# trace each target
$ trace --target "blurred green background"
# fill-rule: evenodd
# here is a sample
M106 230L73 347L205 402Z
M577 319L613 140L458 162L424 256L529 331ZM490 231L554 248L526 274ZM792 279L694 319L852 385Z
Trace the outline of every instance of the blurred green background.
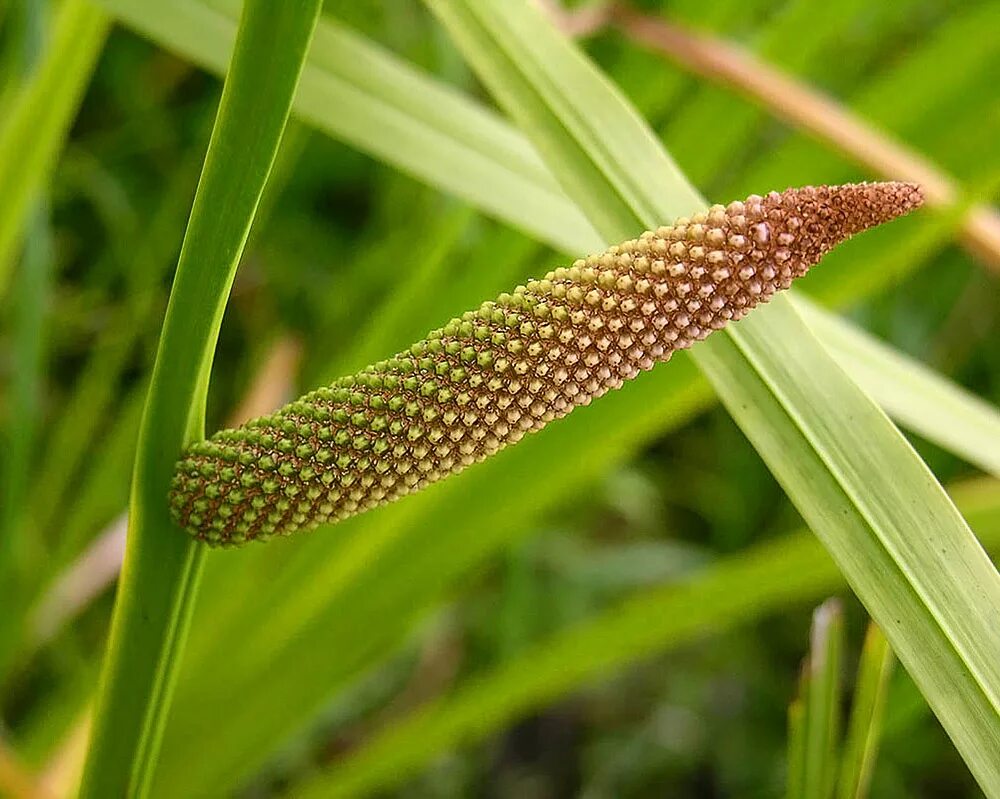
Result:
M26 233L25 248L0 309L0 416L5 430L4 523L33 531L28 588L0 588L0 606L37 605L56 577L113 525L126 505L134 440L172 272L221 87L218 79L117 24L109 35L63 151ZM229 791L244 798L295 795L295 785L425 702L640 591L689 579L698 570L803 527L797 513L729 416L717 407L694 415L678 412L684 424L645 442L623 461L618 451L571 491L563 491L461 572L428 590L426 606L340 675L340 681ZM300 123L291 124L226 315L210 392L209 428L222 426L277 353L287 370L298 346L302 359L273 402L403 347L439 320L566 259L540 243ZM442 755L384 795L516 797L763 797L783 794L787 709L808 644L810 615L821 594L633 662L469 746ZM902 0L894 2L795 0L643 0L641 10L734 41L836 98L923 154L981 199L993 201L1000 185L1000 5L994 0ZM956 242L923 242L913 235L901 256L881 231L834 254L806 283L840 300L859 325L993 403L1000 400L1000 286L996 274ZM700 190L715 202L794 185L871 178L866 170L734 92L681 70L609 28L585 39L588 54L621 86ZM84 713L93 691L113 600L108 587L49 637L32 628L13 635L0 696L1 739L29 768L42 772ZM235 642L254 636L253 614L266 618L270 596L298 584L295 544L279 543L272 573L236 553L213 557L209 573L232 569L227 583L206 598L192 638L196 668L213 670L204 687L178 694L188 713L245 653ZM966 768L901 668L894 673L873 797L979 796ZM325 13L445 80L485 97L443 33L417 1L330 0ZM0 126L34 32L28 3L0 0ZM927 442L913 442L944 485L975 476L976 470ZM867 618L843 588L847 622L846 680L850 683ZM874 273L839 287L838 263L868 258ZM264 692L284 678L277 669L249 689ZM498 486L512 507L523 500L514 482ZM472 493L463 513L475 537L477 506ZM342 652L319 641L313 657L335 660ZM216 628L236 630L213 650ZM245 595L252 612L233 623Z

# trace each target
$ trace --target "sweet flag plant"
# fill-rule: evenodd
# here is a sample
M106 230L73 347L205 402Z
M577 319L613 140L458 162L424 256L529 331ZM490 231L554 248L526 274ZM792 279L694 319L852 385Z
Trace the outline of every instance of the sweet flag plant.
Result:
M190 446L177 464L169 500L174 519L195 536L212 545L237 545L335 522L413 492L479 461L607 392L742 316L805 273L833 247L854 234L906 213L922 204L920 188L910 183L886 182L788 189L709 209L552 272L463 314L401 353L310 393L273 413Z

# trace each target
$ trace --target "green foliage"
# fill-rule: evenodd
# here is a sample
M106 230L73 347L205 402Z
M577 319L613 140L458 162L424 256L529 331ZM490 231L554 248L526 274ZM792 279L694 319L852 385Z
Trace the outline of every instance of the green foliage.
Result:
M1000 640L991 634L994 610L1000 603L1000 576L940 487L935 486L922 462L869 400L831 361L782 297L692 352L729 410L840 566L931 704L985 791L1000 785L1000 764L993 755L1000 747ZM568 46L528 11L520 13L486 4L441 4L430 1L485 81L536 142L541 153L600 231L610 238L669 213L676 202L700 202L626 106ZM913 539L914 529L923 529L928 538ZM924 657L928 651L940 652L941 659ZM807 752L813 736L806 725ZM807 791L812 781L808 772L803 777Z
M848 729L844 744L837 791L837 799L862 799L869 795L869 789L882 732L882 722L888 691L889 680L895 661L891 648L879 628L872 624L867 629L858 669Z
M789 707L789 738L787 772L787 796L791 799L824 799L835 795L839 799L862 799L867 796L882 731L882 718L894 657L886 639L874 624L869 624L858 670L847 734L842 742L839 734L842 700L841 674L844 625L842 607L834 600L829 600L814 612L810 651L803 665L798 694Z
M292 97L319 11L319 3L302 1L276 7L248 1L180 255L139 434L130 506L128 542L81 796L147 795L201 571L201 545L181 535L170 519L166 500L174 459L184 443L203 437L208 387L215 346L232 282L287 120ZM274 53L272 58L260 59L260 52Z
M844 633L842 609L836 601L829 600L814 612L809 655L803 666L799 684L799 693L790 710L788 799L827 799L832 795L838 758L841 693L841 666Z
M53 20L51 35L40 3L26 4L17 10L21 35L6 43L13 74L24 74L26 80L9 88L0 105L4 123L0 128L0 182L5 196L0 211L0 301L7 300L8 289L14 289L4 307L14 307L11 322L14 339L10 406L2 437L0 509L0 584L10 585L12 594L0 625L0 685L18 657L17 643L21 636L34 567L41 549L26 531L34 527L26 507L30 469L42 414L43 320L46 310L53 257L46 202L41 190L52 169L102 47L108 27L106 15L86 2L65 2ZM17 259L23 243L24 254L18 266Z
M142 763L151 795L479 795L487 783L497 795L778 795L786 789L786 711L814 603L840 591L849 661L865 617L838 568L734 422L755 428L754 441L825 542L844 517L861 543L878 529L903 552L927 555L930 536L960 524L929 475L840 370L909 432L911 440L989 552L999 551L996 480L963 480L976 470L998 475L1000 371L995 280L959 245L964 201L994 199L1000 176L997 116L987 113L1000 42L984 34L996 15L989 1L909 0L891 4L642 0L644 10L729 39L816 85L956 177L961 203L903 220L832 253L784 309L746 322L714 366L726 372L718 394L683 355L487 461L404 501L307 536L207 557L184 654L163 661L178 668L159 759ZM207 405L207 430L222 426L241 397L270 387L269 408L401 349L464 309L602 246L612 225L627 234L702 206L609 84L520 3L440 3L476 23L476 61L502 64L484 84L530 133L531 142L494 109L450 40L418 2L363 3L329 0L305 61L292 109L304 124L288 129L217 339L177 367L200 371L202 352L217 350ZM93 698L112 608L106 585L133 458L176 252L198 172L239 23L239 0L99 0L118 23L97 62L108 22L90 3L53 3L47 53L67 64L90 48L88 66L49 74L46 92L7 69L18 60L19 9L0 3L0 141L23 143L2 153L12 257L0 312L0 412L5 430L24 433L13 502L0 508L28 552L16 588L1 575L0 651L9 657L0 700L2 762L61 779L54 793L72 795L77 782L62 755ZM708 197L726 199L796 185L870 178L859 166L708 77L689 75L609 29L582 44ZM982 795L920 693L901 668L889 679L890 651L883 637L865 648L845 729L834 795L888 798ZM39 192L51 206L49 271L24 271L16 256ZM173 342L201 338L224 291L213 290L172 306ZM170 562L125 574L122 596L165 605L175 577ZM304 360L294 387L274 378L267 353L299 342ZM857 550L845 574L885 567L888 587L906 585L884 550ZM122 719L121 743L149 750L141 700ZM964 635L926 643L950 665L977 656ZM55 34L69 13L101 21L101 39ZM946 577L918 583L938 611L949 609ZM148 658L117 687L120 699L149 677ZM203 273L229 270L231 254L187 264ZM183 414L208 381L178 397L169 414ZM758 431L788 429L788 409L800 424L775 444ZM146 638L155 659L169 611ZM274 110L258 90L253 121ZM953 570L956 548L932 561ZM31 118L12 110L33 95ZM169 461L187 436L171 434Z
M241 707L249 718L260 718L267 703L271 722L257 726L231 715L231 761L223 755L198 767L214 770L249 768L249 738L265 753L293 719L309 715L317 696L332 691L340 680L381 656L399 633L354 623L377 598L384 615L405 630L405 621L434 599L436 588L524 528L522 520L555 503L578 485L670 423L676 424L707 398L704 387L692 382L693 373L678 361L671 369L653 373L633 388L630 399L607 398L594 412L601 414L600 428L615 431L615 438L589 444L578 432L598 424L596 416L563 422L560 433L548 433L547 444L527 442L494 468L483 465L476 480L470 475L438 495L447 498L431 522L424 514L434 500L412 499L405 510L383 512L380 519L338 530L338 538L306 542L294 555L296 566L281 593L280 608L263 596L258 604L247 598L251 586L277 568L277 553L248 554L237 570L231 562L211 568L204 613L214 619L237 615L230 642L206 626L210 647L195 644L188 669L206 683L189 697L181 693L175 739L169 730L164 770L180 775L179 763L191 761L191 753L181 754L193 739L182 730L197 728L201 715L226 715L229 707ZM503 502L506 486L516 486L522 501L501 515L488 514L475 539L464 537L461 521L474 485L478 487L478 504ZM246 675L237 679L232 673L209 689L211 664L220 654L238 645L245 651L239 667ZM245 695L279 663L290 679L280 690L254 699L262 704L255 708L243 702ZM311 635L322 635L330 648L363 654L358 661L314 663L308 656L315 643ZM414 335L462 306L454 304L436 312L433 305L407 310ZM369 574L360 567L380 552L385 571ZM438 164L438 175L457 174L448 158L425 162ZM423 524L442 532L430 541L420 534ZM470 295L469 300L503 287L501 283ZM197 781L197 771L188 767L182 777ZM426 96L424 92L411 92L409 103ZM318 674L306 680L303 673L308 667ZM377 634L382 643L373 649L370 640ZM216 703L217 711L207 711L205 702ZM498 194L514 206L518 198ZM169 764L177 745L177 767ZM406 519L406 534L399 526L399 519ZM418 546L422 559L412 558ZM466 130L464 117L457 130ZM431 573L422 564L435 564ZM527 494L524 485L536 487ZM398 562L398 572L388 568Z
M0 217L0 298L6 293L9 273L18 247L20 232L38 191L51 171L76 110L86 89L93 66L101 50L109 24L106 15L87 0L71 0L62 4L53 25L51 44L46 49L47 54L29 79L9 101L0 138L0 183L4 188L4 201Z
M395 784L439 753L480 738L520 715L636 659L758 617L776 609L816 598L839 587L843 580L829 556L810 533L802 531L776 541L762 544L698 570L682 583L644 591L512 658L493 671L471 680L452 696L431 704L388 728L351 757L297 788L304 797L363 795ZM992 485L983 496L970 485L955 495L987 546L1000 546L1000 494ZM858 753L864 718L875 719L883 687L868 686L877 653L865 654L850 726L849 752ZM873 742L869 736L860 750L870 759ZM842 782L847 782L850 763L845 757ZM793 703L792 714L801 717L803 704ZM790 743L805 741L792 734ZM802 766L798 756L791 763Z

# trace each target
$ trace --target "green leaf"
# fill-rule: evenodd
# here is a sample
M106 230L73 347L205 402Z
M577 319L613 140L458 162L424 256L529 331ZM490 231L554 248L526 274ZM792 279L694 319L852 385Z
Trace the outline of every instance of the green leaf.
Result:
M803 785L806 754L805 714L805 705L802 697L796 697L789 705L787 717L787 750L786 795L787 799L803 799L804 795Z
M800 341L775 333L749 317L739 330L750 347L737 353L712 353L721 379L715 384L731 414L742 416L741 425L806 519L834 557L856 593L881 627L983 787L1000 784L990 775L998 766L990 754L1000 743L1000 727L997 716L997 638L987 633L999 602L996 571L956 511L944 498L931 474L884 417L856 387L845 383L844 375L831 360L818 361ZM757 383L747 379L744 368L750 357L761 377ZM785 304L771 306L789 316L794 312ZM796 380L797 375L811 375L810 380ZM777 424L784 413L786 426Z
M304 70L295 102L296 113L305 121L418 178L425 180L516 226L540 236L556 236L562 249L575 249L573 242L586 241L588 248L600 248L600 240L582 214L562 199L562 191L528 143L493 113L468 102L459 92L432 81L357 35L325 21L317 27L314 46ZM152 5L140 0L100 0L101 4L134 29L154 36L157 42L218 73L224 72L239 6L235 0L184 0ZM448 171L437 169L442 160L450 164Z
M29 223L22 260L14 280L13 326L14 366L10 389L11 401L8 423L2 432L3 456L0 460L0 583L5 586L6 606L0 622L0 684L6 677L16 649L32 582L31 575L40 558L36 529L28 512L26 499L29 488L32 463L41 420L44 377L45 308L49 295L54 256L51 238L48 204L42 203Z
M803 706L804 745L802 749L801 780L801 795L806 799L828 799L832 793L837 766L841 690L840 679L843 644L843 612L838 600L829 600L814 611L809 655L803 667L799 691Z
M848 730L844 745L837 792L838 799L864 799L868 796L870 783L877 755L889 682L894 663L894 656L887 640L876 625L869 624L860 660Z
M28 212L37 193L52 169L101 51L109 26L107 15L88 0L64 0L53 25L52 38L42 62L13 99L0 128L0 184L4 192L4 201L0 209L0 299L5 295L10 272Z
M116 388L134 353L136 342L149 327L149 320L162 300L159 288L176 255L177 238L184 225L204 155L207 134L184 162L177 165L157 207L150 219L144 220L141 239L130 254L130 291L124 306L108 320L106 327L92 349L70 396L62 403L61 414L50 426L49 436L31 498L32 511L42 534L53 538L51 529L54 518L59 518L61 532L63 520L62 510L76 481L89 479L104 461L89 464L84 476L79 471L102 431L101 426L112 414ZM66 555L77 554L61 540L56 543ZM66 564L64 559L53 565L57 568Z
M833 557L916 681L983 789L1000 793L1000 643L990 630L1000 601L1000 576L927 468L894 427L834 363L782 297L693 349L693 355L728 409ZM485 83L535 142L539 152L610 244L674 215L679 202L691 211L703 204L626 104L575 49L559 36L535 12L520 3L428 1Z
M774 541L760 543L696 571L679 584L653 588L637 594L466 681L448 696L438 698L385 728L339 762L294 787L296 799L363 795L398 784L433 758L460 745L467 745L507 726L512 721L636 659L741 625L796 604L811 602L842 587L843 577L813 534L803 530ZM984 479L955 488L954 497L973 523L983 542L995 552L1000 546L1000 482Z
M142 796L148 792L201 568L203 549L171 523L166 502L173 465L184 443L203 437L205 404L215 344L229 291L286 123L297 81L320 9L320 0L306 0L277 4L255 0L247 4L184 241L164 323L141 427L133 481L128 542L81 793L81 797Z
M795 308L813 332L847 373L896 421L949 451L959 455L987 473L1000 477L1000 411L994 406L964 391L927 368L818 307L801 296L794 296Z

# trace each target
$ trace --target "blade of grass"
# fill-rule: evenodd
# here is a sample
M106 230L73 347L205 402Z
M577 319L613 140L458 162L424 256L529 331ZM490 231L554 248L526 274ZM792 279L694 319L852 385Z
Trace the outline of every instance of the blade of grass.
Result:
M203 548L183 535L169 520L166 497L175 460L184 443L204 436L204 413L214 349L229 291L287 120L293 96L320 9L319 0L273 4L255 0L247 2L185 237L164 324L141 428L134 478L127 549L80 797L143 796L148 792L200 571Z
M87 0L64 0L53 25L52 39L42 62L31 78L18 92L0 129L0 186L4 187L4 202L0 209L0 299L5 295L13 260L27 215L37 192L51 171L102 48L109 25L106 13Z
M841 689L840 673L843 645L843 613L838 600L828 600L814 612L809 654L803 667L799 690L804 702L804 743L802 769L802 796L806 799L828 799L832 793L836 772Z
M27 506L29 479L42 420L42 401L45 370L45 311L49 296L54 257L50 224L50 210L47 197L43 194L35 198L29 211L23 252L14 274L11 325L13 364L9 404L1 435L4 445L0 458L0 584L6 587L6 611L0 619L0 686L4 682L13 659L21 616L29 602L28 593L33 582L38 559L37 539ZM44 8L41 2L34 0L18 9L16 35L6 45L19 52L21 61L16 72L29 82L45 52L44 42L46 27Z
M645 590L527 649L518 656L466 681L448 696L437 699L381 731L343 759L289 789L296 799L364 795L396 785L437 755L478 740L510 724L514 720L642 657L747 623L795 604L812 602L844 587L843 577L819 541L806 529L773 541L761 543L712 563L677 584ZM952 494L986 546L994 552L1000 550L1000 481L985 479L957 485Z
M931 370L822 309L798 294L793 300L796 310L845 371L897 422L965 459L985 472L1000 477L1000 412L996 407L964 391ZM937 422L945 416L949 419L945 425Z
M562 248L572 248L571 241L584 239L594 248L601 242L586 219L572 206L558 202L563 193L529 145L491 112L471 105L457 92L433 81L340 26L324 21L318 26L313 51L302 76L295 106L298 117L414 176L431 183L523 229L542 235L547 231L562 238ZM239 6L239 2L184 0L152 6L142 0L100 0L101 4L132 28L154 37L157 42L218 73L224 71ZM452 166L446 175L433 166L444 157Z
M0 463L3 478L0 484L0 584L4 585L5 608L0 621L0 685L4 680L15 656L23 612L29 603L39 559L36 530L26 506L37 436L43 419L41 406L44 375L45 310L54 257L49 226L48 203L42 203L35 211L28 227L23 258L14 280L14 317L12 321L14 344L14 364L9 415L3 434L4 446Z
M983 789L1000 795L1000 766L993 754L1000 749L1000 640L989 631L1000 600L1000 576L928 470L891 424L832 361L782 297L695 348L692 353L728 409L838 563L871 614L879 622ZM704 204L627 105L589 63L526 5L427 0L473 67L501 103L535 141L540 153L610 244L676 214L676 203L687 203L689 212Z
M878 627L872 623L868 627L859 665L850 719L844 745L837 792L838 799L866 799L877 755L889 682L894 663L894 656L887 640Z
M795 697L790 704L787 716L787 744L786 795L787 799L803 799L804 795L803 786L803 779L805 768L806 739L805 734L805 718L804 701L799 697Z
M205 136L196 152L177 166L151 218L143 222L141 239L132 249L130 290L123 307L108 321L104 335L95 345L70 396L63 404L65 410L52 428L31 498L33 513L42 532L50 532L53 517L59 515L89 448L93 446L91 435L99 430L102 419L107 418L123 373L134 353L136 341L149 326L149 320L162 300L160 285L176 254L177 241L189 209L204 151Z
M720 379L713 382L731 413L757 417L743 429L817 534L832 553L855 592L887 633L891 643L987 794L998 783L993 774L1000 766L991 754L1000 744L998 719L996 637L987 632L999 604L995 570L951 504L941 501L933 476L869 400L853 385L845 386L844 375L831 360L820 366L812 356L820 349L814 340L808 348L751 320L741 327L740 353L709 352ZM729 381L746 379L745 365L749 359L762 375L760 382L733 387ZM785 326L793 313L788 303L775 306L785 319L769 314ZM795 375L811 375L806 391ZM787 412L788 429L773 423ZM851 422L834 427L838 414ZM765 403L777 399L780 408L767 409Z
M83 542L76 521L80 509L94 497L122 508L121 493L130 480L121 477L127 465L133 462L135 433L139 420L129 402L115 408L116 392L120 391L122 374L129 365L139 336L150 329L150 318L161 299L160 282L176 253L178 232L182 231L205 148L198 147L197 163L183 164L169 185L159 208L143 231L143 239L133 251L129 293L123 307L113 315L90 354L71 393L61 405L61 413L46 424L48 431L38 464L19 471L28 484L25 515L30 518L32 538L45 557L36 557L30 580L23 588L19 611L10 603L0 623L5 630L0 639L0 650L17 651L21 664L33 648L26 640L26 613L61 567L77 554ZM125 438L127 456L100 457ZM30 417L19 413L18 437L26 435ZM111 489L96 494L89 488L97 483ZM30 342L41 340L37 333L31 333ZM29 370L18 370L19 375L28 376ZM114 474L113 480L106 480L104 473Z

